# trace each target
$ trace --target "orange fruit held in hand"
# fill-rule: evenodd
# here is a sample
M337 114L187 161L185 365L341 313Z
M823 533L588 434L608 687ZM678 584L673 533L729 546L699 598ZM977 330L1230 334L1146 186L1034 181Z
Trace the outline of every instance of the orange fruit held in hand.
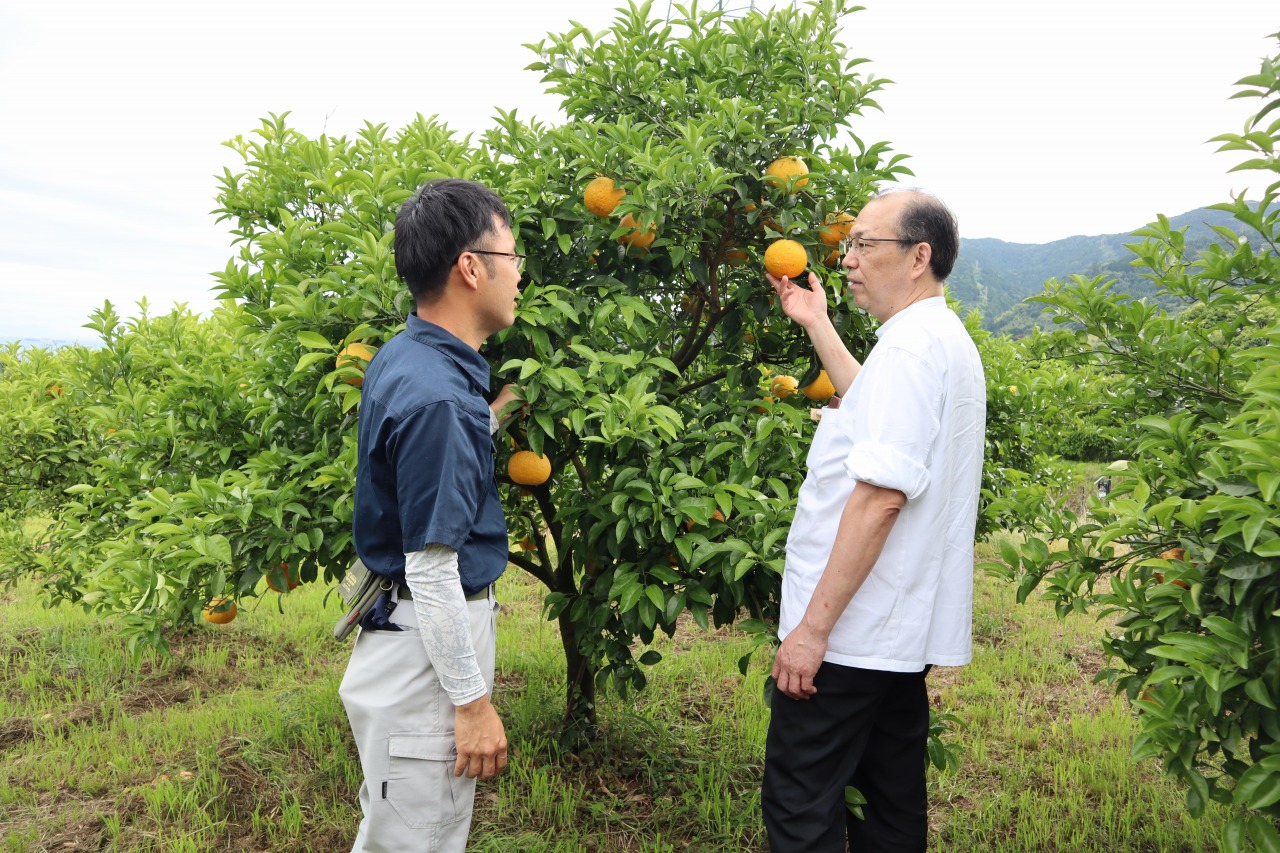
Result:
M535 486L543 484L549 479L551 472L551 465L549 460L545 455L541 455L525 450L514 453L509 460L507 468L508 474L513 482L522 485Z
M340 352L335 361L335 370L339 370L345 367L357 369L360 374L345 377L342 381L358 388L363 384L363 375L368 363L377 349L361 342L355 342L347 346Z
M620 187L616 187L613 180L605 176L599 176L588 183L583 196L585 206L592 213L601 217L610 217L620 200L626 195L626 191Z
M206 604L202 612L203 618L213 624L227 624L236 618L238 611L236 603L230 599L223 597L218 597Z
M767 271L772 275L778 278L787 277L794 279L805 271L808 259L804 247L796 241L787 239L781 239L770 244L764 255L764 264Z

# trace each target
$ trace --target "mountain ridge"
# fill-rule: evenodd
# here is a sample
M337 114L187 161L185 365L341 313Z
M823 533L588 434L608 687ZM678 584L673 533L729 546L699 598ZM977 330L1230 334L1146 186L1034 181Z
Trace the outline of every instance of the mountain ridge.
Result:
M1053 278L1064 279L1073 274L1119 278L1125 292L1135 298L1156 297L1156 288L1129 265L1135 256L1125 245L1142 241L1134 233L1148 226L1150 221L1129 232L1072 236L1045 243L1015 243L994 238L962 238L959 258L947 283L949 292L965 310L980 310L984 328L996 333L1006 333L1016 336L1030 332L1033 325L1053 325L1040 316L1040 306L1023 302L1026 298L1042 293L1045 281ZM1168 218L1173 229L1187 228L1187 246L1195 251L1219 238L1213 227L1239 225L1229 212L1202 207Z

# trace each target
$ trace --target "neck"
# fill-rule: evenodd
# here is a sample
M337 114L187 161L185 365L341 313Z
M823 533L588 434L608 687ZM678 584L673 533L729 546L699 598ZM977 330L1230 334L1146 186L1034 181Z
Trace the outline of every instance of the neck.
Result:
M924 284L911 292L902 304L894 307L893 311L883 318L878 318L882 323L887 321L900 312L917 303L933 297L940 297L944 295L943 286L939 283L932 282Z
M475 327L474 318L468 314L453 309L442 299L431 305L417 304L415 312L416 316L449 332L472 348L478 351L488 336Z

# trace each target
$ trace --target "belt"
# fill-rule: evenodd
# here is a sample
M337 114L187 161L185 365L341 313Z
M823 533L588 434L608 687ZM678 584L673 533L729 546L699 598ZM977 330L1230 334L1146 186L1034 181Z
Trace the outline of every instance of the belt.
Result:
M486 600L490 597L494 590L494 584L491 584L478 591L465 596L465 600L470 602L475 601ZM406 584L400 584L398 598L401 600L412 600L412 595L410 590Z

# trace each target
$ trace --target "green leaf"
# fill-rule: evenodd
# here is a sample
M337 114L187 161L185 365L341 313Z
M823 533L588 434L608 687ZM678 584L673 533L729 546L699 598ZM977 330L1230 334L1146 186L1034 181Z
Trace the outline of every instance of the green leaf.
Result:
M232 549L229 540L224 536L220 534L214 534L207 539L207 552L209 556L223 563L228 564L232 563Z
M328 340L321 335L317 333L309 331L300 331L297 336L298 343L309 349L325 349L332 350L334 347Z
M294 373L301 372L311 365L321 361L326 361L331 357L331 353L325 352L309 352L302 355L299 359L293 370Z
M1248 828L1249 836L1261 853L1280 853L1280 835L1272 824L1262 816L1252 816L1249 820Z

